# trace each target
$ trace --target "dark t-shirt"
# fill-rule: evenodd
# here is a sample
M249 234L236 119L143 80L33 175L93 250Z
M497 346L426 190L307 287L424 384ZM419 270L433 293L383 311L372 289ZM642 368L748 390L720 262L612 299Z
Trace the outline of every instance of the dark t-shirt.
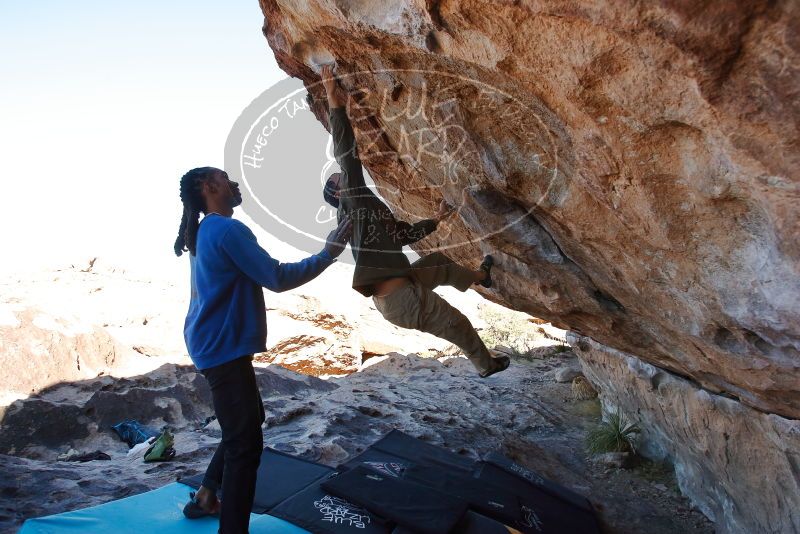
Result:
M339 222L348 214L353 222L353 232L350 242L356 265L352 287L368 297L373 294L373 284L390 278L407 276L411 265L402 250L404 246L418 241L435 230L437 226L436 220L428 219L412 224L397 220L388 207L366 186L352 128L344 107L330 109L329 118L334 145L334 153L342 171L342 179L340 183L340 202L337 215Z

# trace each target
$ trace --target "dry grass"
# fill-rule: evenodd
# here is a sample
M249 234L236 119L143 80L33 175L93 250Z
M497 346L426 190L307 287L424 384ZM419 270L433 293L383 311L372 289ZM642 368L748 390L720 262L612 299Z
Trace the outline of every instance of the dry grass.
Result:
M541 352L548 355L569 350L569 347L547 335L543 329L527 315L509 310L504 310L491 306L482 306L479 314L485 325L479 333L485 344L490 348L501 346L510 348L513 356L522 357L534 357ZM546 346L550 351L545 351Z
M589 400L597 397L597 393L591 383L583 376L579 376L573 379L571 386L572 396L573 400Z

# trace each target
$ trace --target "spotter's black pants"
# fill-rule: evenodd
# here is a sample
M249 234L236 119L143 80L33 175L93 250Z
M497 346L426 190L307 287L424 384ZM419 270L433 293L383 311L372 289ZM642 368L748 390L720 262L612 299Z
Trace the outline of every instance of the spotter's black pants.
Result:
M266 418L252 363L252 356L244 356L221 365L201 371L210 385L215 413L222 432L222 439L207 469L202 485L214 491L222 489L222 501L219 533L224 534L247 534L251 510L255 493L257 472L263 447L263 439L261 426Z

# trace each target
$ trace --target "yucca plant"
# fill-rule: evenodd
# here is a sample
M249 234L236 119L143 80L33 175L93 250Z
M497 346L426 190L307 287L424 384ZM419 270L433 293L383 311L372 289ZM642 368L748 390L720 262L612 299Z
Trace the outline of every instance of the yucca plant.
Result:
M589 452L593 454L597 454L609 452L630 452L635 453L635 439L640 430L637 424L629 421L623 416L618 408L617 411L609 415L608 421L603 421L590 431L587 437L587 447Z

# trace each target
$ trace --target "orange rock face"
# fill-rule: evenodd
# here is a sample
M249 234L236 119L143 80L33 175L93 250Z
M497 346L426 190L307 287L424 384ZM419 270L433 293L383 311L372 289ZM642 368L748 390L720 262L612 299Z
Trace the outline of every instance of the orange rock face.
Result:
M493 253L497 262L495 284L486 297L554 322L691 379L711 391L727 393L760 410L800 418L800 132L800 5L796 2L631 2L435 0L261 0L266 38L283 70L305 81L314 99L314 111L324 124L326 107L315 65L335 57L342 86L351 94L351 112L364 165L402 219L429 217L442 197L458 208L458 215L417 248L442 248L457 261L476 265L484 253Z

